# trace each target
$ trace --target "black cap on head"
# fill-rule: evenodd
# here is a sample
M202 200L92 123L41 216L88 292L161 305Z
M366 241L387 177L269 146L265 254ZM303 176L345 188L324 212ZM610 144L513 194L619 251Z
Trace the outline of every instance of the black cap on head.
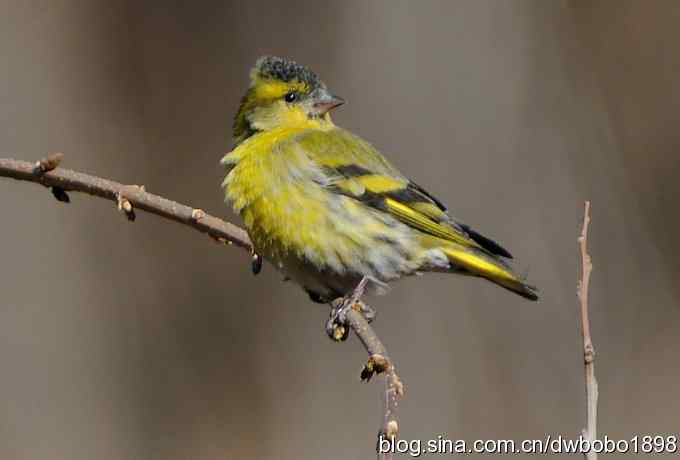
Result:
M286 82L296 81L304 82L312 88L323 86L323 84L317 75L305 66L298 64L294 61L283 58L271 56L263 56L257 60L256 69L258 76L262 78L278 80Z

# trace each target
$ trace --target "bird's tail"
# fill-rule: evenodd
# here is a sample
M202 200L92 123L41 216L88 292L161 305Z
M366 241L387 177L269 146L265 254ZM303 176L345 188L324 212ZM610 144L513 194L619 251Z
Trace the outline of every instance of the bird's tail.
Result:
M523 278L516 274L510 266L498 256L493 255L482 249L471 247L466 247L453 243L446 242L450 244L443 245L440 248L444 253L453 267L457 270L461 270L466 274L483 277L497 284L530 300L534 301L538 300L537 289L531 285L527 284Z

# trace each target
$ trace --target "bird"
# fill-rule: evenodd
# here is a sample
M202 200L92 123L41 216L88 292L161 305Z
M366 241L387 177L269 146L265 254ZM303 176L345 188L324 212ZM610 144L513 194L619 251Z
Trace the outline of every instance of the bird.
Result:
M370 294L384 294L391 283L399 279L428 272L443 272L482 278L532 301L538 300L537 288L528 284L510 265L511 254L503 246L452 216L443 202L403 174L368 142L333 123L330 112L344 104L311 69L290 59L272 56L258 58L250 73L250 83L233 120L233 149L223 157L225 199L241 217L252 242L254 254L253 272L259 272L262 256L289 279L300 285L314 302L327 303L350 295L358 284L363 283Z

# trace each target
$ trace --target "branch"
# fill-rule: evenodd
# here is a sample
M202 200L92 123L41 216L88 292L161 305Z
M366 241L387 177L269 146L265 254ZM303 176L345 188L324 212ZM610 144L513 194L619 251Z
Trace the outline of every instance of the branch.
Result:
M0 176L37 183L51 188L55 196L63 194L65 198L59 201L67 201L69 196L64 193L70 191L81 192L116 202L128 217L135 207L167 219L187 225L209 235L217 240L234 244L242 248L251 249L251 243L247 234L243 229L208 214L199 209L184 205L157 195L146 192L143 186L132 186L70 170L57 167L59 160L55 161L56 154L50 154L48 158L33 164L23 161L0 158Z
M238 246L252 252L252 244L245 230L196 208L191 207L147 192L143 186L127 185L106 179L58 167L63 157L62 153L53 153L34 164L17 160L0 158L0 176L37 183L50 188L56 199L65 202L70 202L67 192L81 192L115 202L130 221L135 219L134 209L136 208L188 226L208 235L217 241ZM380 432L393 438L399 431L396 416L397 400L403 393L403 386L394 368L380 339L359 310L352 308L346 314L347 324L357 335L369 355L369 359L362 373L362 380L368 380L373 373L385 373L386 381L384 422ZM357 305L364 305L357 299ZM387 454L384 458L390 458L391 454Z
M582 433L584 438L590 441L591 447L593 442L597 437L597 419L598 385L595 375L594 364L595 352L591 337L589 318L588 292L592 263L587 248L587 239L590 220L590 202L586 200L585 204L582 233L578 239L581 258L581 278L578 284L577 294L580 301L580 306L585 373L585 383L587 402L587 424ZM597 460L597 453L591 451L584 454L586 460Z
M397 439L399 428L397 418L398 401L404 395L404 387L395 369L394 365L388 356L386 349L376 334L372 333L370 326L359 308L351 308L346 315L347 323L355 332L369 354L369 358L361 375L362 380L368 381L374 373L385 373L385 391L383 424L378 435L378 443L383 439ZM387 460L392 459L394 452L379 452L378 457Z
M385 386L384 417L382 426L378 436L376 450L379 459L389 460L393 458L394 452L388 449L383 450L385 440L392 446L396 440L399 429L397 418L398 401L404 392L403 384L397 374L393 364L389 358L386 349L377 336L371 333L367 334L370 329L369 323L375 316L375 312L361 300L369 281L368 277L363 277L350 295L337 299L333 302L329 320L326 326L327 333L333 340L342 341L347 338L348 327L356 332L369 355L369 358L361 373L361 381L369 381L374 374L385 374Z

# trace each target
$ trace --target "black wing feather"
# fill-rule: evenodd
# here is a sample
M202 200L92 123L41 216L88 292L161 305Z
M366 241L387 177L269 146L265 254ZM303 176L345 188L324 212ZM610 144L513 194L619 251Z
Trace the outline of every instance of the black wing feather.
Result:
M507 258L512 259L513 257L508 251L499 244L491 239L484 236L472 229L467 225L463 224L459 224L460 226L470 237L472 239L485 249L495 255L498 255Z

